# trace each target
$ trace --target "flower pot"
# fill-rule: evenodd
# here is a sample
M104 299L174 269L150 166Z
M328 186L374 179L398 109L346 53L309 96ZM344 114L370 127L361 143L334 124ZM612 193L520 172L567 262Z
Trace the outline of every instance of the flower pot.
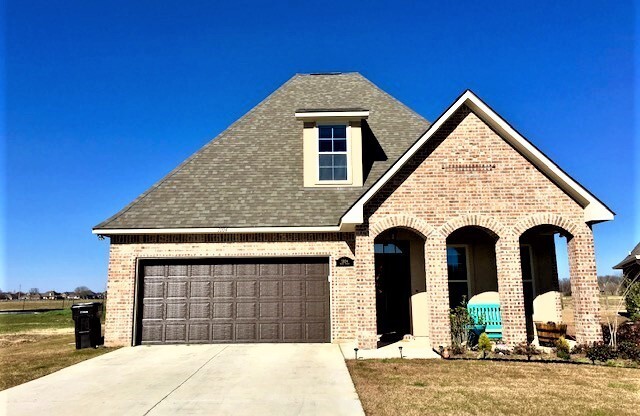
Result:
M553 347L558 339L566 336L567 324L557 324L553 322L541 323L543 322L535 322L538 339L541 346L546 346Z

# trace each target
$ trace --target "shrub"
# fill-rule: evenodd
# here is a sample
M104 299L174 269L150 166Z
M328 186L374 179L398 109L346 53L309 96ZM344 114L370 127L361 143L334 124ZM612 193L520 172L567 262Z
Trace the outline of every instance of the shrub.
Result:
M640 320L640 281L636 280L635 281L631 281L631 285L628 289L625 297L626 309L630 316L631 320Z
M620 325L617 332L617 343L630 342L640 346L640 321L629 321L621 324ZM603 325L602 327L604 343L609 344L611 337L608 325Z
M600 361L604 363L610 360L617 358L616 352L612 347L607 344L601 342L599 343L595 343L587 347L586 352L586 357L590 360L595 364L596 361Z
M530 361L532 356L541 354L536 346L532 344L525 342L521 342L514 347L513 353L517 355L524 355L528 357L526 358Z
M465 354L466 350L467 350L465 345L459 344L452 344L450 347L450 353L453 355L460 355Z
M465 301L460 306L451 309L450 315L451 331L451 336L452 346L460 346L463 344L468 342L469 338L469 329L474 322L467 309Z
M564 337L560 337L556 342L555 344L555 348L557 356L562 359L566 360L570 359L570 348L569 344Z
M632 360L640 363L640 346L634 343L627 341L619 342L617 351L620 358Z
M488 351L489 353L492 349L492 345L490 340L488 336L484 331L479 337L478 342L478 350L480 351L482 359L486 358Z
M588 344L575 344L573 348L571 349L570 354L581 354L585 353L586 349L588 348Z

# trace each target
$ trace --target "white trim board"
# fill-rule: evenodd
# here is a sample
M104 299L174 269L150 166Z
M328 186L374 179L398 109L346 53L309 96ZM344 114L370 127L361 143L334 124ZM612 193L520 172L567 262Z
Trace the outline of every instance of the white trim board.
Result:
M448 108L410 148L341 218L341 224L361 224L364 220L363 209L365 205L410 159L461 106L466 105L478 116L498 133L504 139L515 148L573 198L584 208L584 223L592 223L612 220L614 216L613 212L563 171L545 155L521 135L471 91L467 90Z

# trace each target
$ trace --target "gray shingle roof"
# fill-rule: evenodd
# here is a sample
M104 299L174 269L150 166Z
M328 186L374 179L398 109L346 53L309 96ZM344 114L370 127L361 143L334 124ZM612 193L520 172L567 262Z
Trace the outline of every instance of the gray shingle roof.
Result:
M337 226L341 217L350 207L410 146L430 124L426 120L377 87L358 73L325 75L296 75L126 207L94 228L101 229L300 226ZM294 111L301 108L367 108L370 114L363 131L363 145L379 149L371 155L370 168L363 187L353 188L303 188L302 121L296 120Z
M621 269L630 264L634 262L638 261L636 256L640 256L640 243L638 243L632 251L622 261L613 267L615 269Z

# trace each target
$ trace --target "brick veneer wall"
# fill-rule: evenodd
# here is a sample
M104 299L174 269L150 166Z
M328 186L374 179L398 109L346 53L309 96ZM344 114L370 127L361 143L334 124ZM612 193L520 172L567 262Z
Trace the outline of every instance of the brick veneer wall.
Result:
M356 339L356 322L355 299L358 293L355 278L355 267L335 267L335 259L345 256L354 258L354 245L353 234L336 233L334 234L291 234L179 235L113 236L111 240L109 268L107 312L105 327L105 343L110 346L131 345L132 341L134 312L134 301L137 259L152 258L209 257L263 257L286 256L330 256L331 296L331 335L333 341Z
M318 234L289 234L112 236L110 253L106 332L106 344L111 345L131 345L133 324L136 260L140 258L267 256L331 256L331 323L333 341L357 339L360 348L376 348L376 312L373 244L375 237L384 230L398 226L414 230L425 238L425 259L430 339L434 346L450 344L450 338L446 249L446 236L463 226L480 226L497 237L496 253L499 288L503 319L503 334L506 342L513 344L526 339L526 331L519 248L519 236L534 226L546 224L557 226L570 234L569 249L571 283L575 299L576 333L579 343L600 340L598 292L592 232L583 220L583 209L492 130L467 108L461 108L365 207L366 222L353 233ZM342 256L355 257L355 267L334 268L334 260Z
M512 344L526 340L522 278L520 268L519 238L522 233L536 225L551 224L570 233L569 245L570 269L572 288L577 291L576 304L576 328L578 341L584 342L601 339L593 242L591 228L583 221L583 208L498 135L468 108L464 107L452 116L432 138L365 207L365 217L370 227L369 238L394 225L388 219L404 217L407 224L400 225L426 235L425 256L430 322L430 337L434 346L449 344L448 293L445 246L446 237L452 232L464 226L480 226L497 237L496 250L499 289L503 319L503 335L506 342ZM367 311L360 311L364 328L368 328L371 317L375 318L375 294L369 289L361 303L371 305ZM371 272L373 265L361 264L357 272L369 274L358 279L375 279ZM371 244L365 231L360 231L355 243ZM419 222L422 229L409 225L408 221ZM371 339L371 334L359 334L362 340ZM372 256L367 256L359 262L373 262ZM369 342L360 346L369 348L374 346Z

